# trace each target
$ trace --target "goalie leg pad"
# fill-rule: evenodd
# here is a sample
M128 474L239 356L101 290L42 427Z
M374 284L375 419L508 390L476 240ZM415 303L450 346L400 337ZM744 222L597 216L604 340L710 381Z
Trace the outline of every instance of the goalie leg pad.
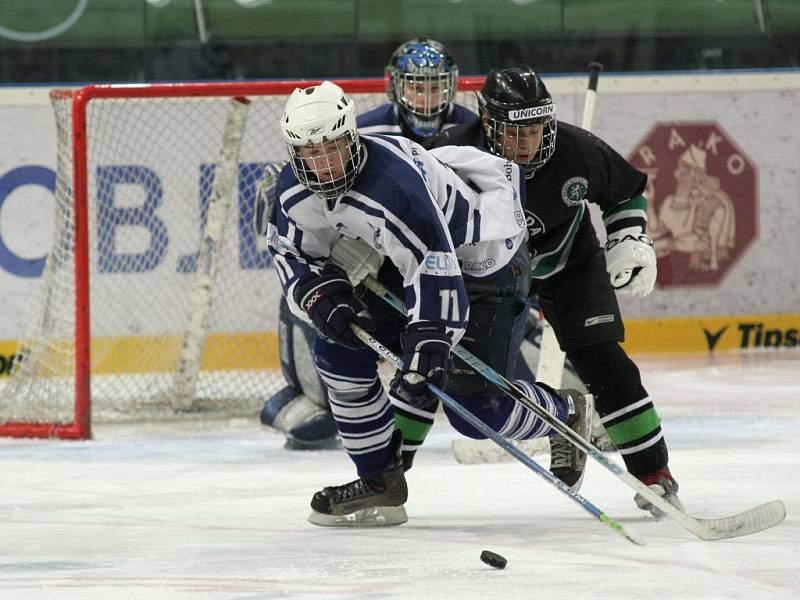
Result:
M315 331L292 314L285 299L281 298L279 309L279 342L281 369L287 385L267 400L260 414L261 422L286 434L286 448L302 450L339 448L341 445L334 420L321 382L314 366L312 346L316 337Z
M377 277L385 258L362 240L353 240L342 237L331 247L331 261L342 268L346 272L351 283L355 286L362 282L367 276Z
M286 449L307 450L315 450L339 448L341 444L338 437L336 424L330 411L322 408L303 394L298 394L296 389L290 386L286 386L270 398L265 404L260 415L260 419L263 424L274 428L286 434L287 440L285 445Z
M303 394L319 406L325 408L329 406L323 385L314 367L313 348L317 336L314 328L302 321L292 313L285 298L281 297L279 308L279 328L278 332L279 350L282 374L288 385L294 388L298 394Z

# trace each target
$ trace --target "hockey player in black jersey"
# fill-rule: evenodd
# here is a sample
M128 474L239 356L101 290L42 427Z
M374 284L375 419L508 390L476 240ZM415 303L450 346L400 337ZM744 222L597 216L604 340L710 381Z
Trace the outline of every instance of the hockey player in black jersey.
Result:
M546 318L553 327L560 345L595 399L598 412L612 442L618 448L629 472L678 507L678 485L668 469L668 452L657 412L641 381L639 370L621 347L625 332L615 293L644 297L652 291L656 278L656 257L651 239L645 234L647 201L643 194L647 178L598 137L580 128L556 120L555 105L541 78L528 66L491 71L478 95L480 117L472 123L455 127L425 141L424 146L471 145L483 148L525 167L527 199L526 214L531 255L532 295L536 295ZM592 202L600 206L607 235L605 251L600 246L585 203ZM657 513L650 503L636 495L638 507ZM552 437L551 451L569 443L561 437Z
M473 121L478 117L474 112L454 102L458 78L458 68L452 56L442 43L431 39L417 38L401 44L392 55L386 68L388 82L387 93L390 101L356 117L360 134L400 135L418 142L427 137L452 126ZM286 449L311 450L335 448L341 446L322 382L313 369L313 346L316 335L313 329L291 313L284 298L279 303L279 338L281 368L286 384L266 401L260 415L262 423L286 433ZM274 183L274 173L268 170L267 177Z
M517 326L527 313L529 259L523 210L525 183L523 168L475 148L447 147L428 152L412 141L402 137L358 135L354 102L333 83L325 83L296 91L289 98L280 125L291 161L281 172L267 230L268 242L287 303L296 315L313 324L318 334L314 350L315 366L325 385L338 431L359 476L354 482L325 488L313 496L311 522L327 526L390 525L404 522L407 491L401 454L402 435L395 428L395 405L409 413L422 412L434 402L426 384L452 388L451 395L485 423L509 439L529 439L550 434L550 426L508 396L481 397L455 372L449 373L450 348L462 337L467 324L484 328L487 352L482 358L510 375L523 329ZM335 262L337 244L343 237L362 244L365 253L376 252L390 269L377 271L376 277L404 299L405 313L395 312L374 296L357 294L348 271ZM400 340L405 367L392 380L389 395L378 378L376 353L362 344L350 328L351 322L363 326L388 347ZM519 381L531 398L560 421L569 420L584 397L559 393L531 382ZM448 421L463 435L485 437L447 408ZM479 292L468 302L467 289Z

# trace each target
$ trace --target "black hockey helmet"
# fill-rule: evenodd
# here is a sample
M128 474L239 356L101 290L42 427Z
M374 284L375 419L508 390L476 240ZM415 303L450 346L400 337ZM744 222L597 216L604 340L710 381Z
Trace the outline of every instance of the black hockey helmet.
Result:
M544 83L530 66L519 66L505 69L493 69L487 77L482 88L477 94L481 115L484 119L484 126L493 152L510 160L524 164L529 175L544 165L554 152L557 126L553 100ZM535 153L531 156L520 155L517 151L520 139L520 129L533 125L543 125L541 141Z

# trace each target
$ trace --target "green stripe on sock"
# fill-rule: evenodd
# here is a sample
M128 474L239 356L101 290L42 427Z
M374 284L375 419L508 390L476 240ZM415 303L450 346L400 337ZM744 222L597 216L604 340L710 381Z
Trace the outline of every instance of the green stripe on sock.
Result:
M606 430L610 438L615 445L622 445L637 439L645 437L657 429L660 425L660 420L654 407L612 426L606 427Z
M404 440L422 443L426 437L432 426L432 424L424 422L395 413L395 427L402 431Z

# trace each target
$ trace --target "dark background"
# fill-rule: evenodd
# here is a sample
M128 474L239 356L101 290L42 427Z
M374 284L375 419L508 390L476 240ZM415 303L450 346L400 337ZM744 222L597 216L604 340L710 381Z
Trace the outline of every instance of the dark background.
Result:
M583 72L589 60L600 60L610 72L785 68L800 68L800 0L219 0L1 0L0 5L0 83L13 84L235 79L379 77L394 47L415 36L428 36L445 43L459 64L462 75L483 75L492 67L526 63L545 73Z

